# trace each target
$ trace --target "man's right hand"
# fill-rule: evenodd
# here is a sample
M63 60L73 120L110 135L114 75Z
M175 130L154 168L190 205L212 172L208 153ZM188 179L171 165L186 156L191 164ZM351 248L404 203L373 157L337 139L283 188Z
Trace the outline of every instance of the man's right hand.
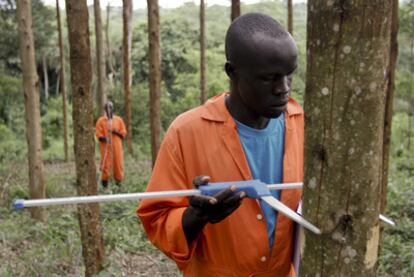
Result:
M244 191L236 193L236 186L231 187L223 190L212 196L199 195L190 197L189 203L190 205L183 214L182 222L184 231L188 244L190 244L198 235L206 224L209 223L215 224L223 220L236 210L241 204L243 199L246 195ZM194 186L198 188L200 186L207 185L210 179L208 176L198 176L193 181Z

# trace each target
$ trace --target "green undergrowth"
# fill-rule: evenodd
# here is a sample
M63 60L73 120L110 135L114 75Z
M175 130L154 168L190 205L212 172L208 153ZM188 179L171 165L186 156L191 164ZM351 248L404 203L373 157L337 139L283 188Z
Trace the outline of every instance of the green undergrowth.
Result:
M8 171L0 172L0 261L0 276L82 276L84 271L76 206L72 205L64 206L53 206L46 208L48 218L45 224L31 220L29 210L15 210L11 208L13 199L28 197L27 184L27 178L20 172L28 172L24 164L14 166ZM154 255L160 259L167 259L164 257L160 257L159 253L149 242L135 213L137 202L133 201L104 203L100 206L106 256L104 274L108 276L125 276L124 269L127 257L139 267L139 260L133 260L136 255ZM74 163L59 163L45 163L46 197L60 197L76 195L75 180L75 168ZM108 190L100 192L106 194L115 193L139 192L144 190L149 175L151 164L147 161L137 161L127 155L125 173L126 177L120 188L111 183Z

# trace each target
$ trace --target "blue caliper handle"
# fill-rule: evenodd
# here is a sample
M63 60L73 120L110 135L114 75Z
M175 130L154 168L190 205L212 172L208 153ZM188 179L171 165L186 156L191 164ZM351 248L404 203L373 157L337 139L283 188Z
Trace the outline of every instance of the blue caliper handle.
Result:
M230 187L235 184L237 188L236 192L242 191L246 192L247 197L252 198L260 198L263 196L267 196L271 195L270 190L268 189L266 184L257 179L254 180L244 181L225 182L209 183L207 184L209 185L201 186L198 188L203 195L207 195L212 196L222 190Z

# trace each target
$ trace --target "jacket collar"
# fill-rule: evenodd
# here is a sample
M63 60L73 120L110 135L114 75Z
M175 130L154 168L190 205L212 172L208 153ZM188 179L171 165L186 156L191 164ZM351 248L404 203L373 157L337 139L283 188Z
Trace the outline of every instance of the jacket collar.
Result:
M224 99L226 95L229 95L229 92L225 92L211 98L204 104L204 108L201 117L207 120L219 122L225 122L231 116L225 105ZM301 107L293 98L289 97L289 101L285 115L292 116L304 113Z

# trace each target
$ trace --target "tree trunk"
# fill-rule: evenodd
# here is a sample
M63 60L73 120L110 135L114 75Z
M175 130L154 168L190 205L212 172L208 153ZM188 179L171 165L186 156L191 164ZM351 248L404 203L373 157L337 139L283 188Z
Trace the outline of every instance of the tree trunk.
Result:
M206 100L206 79L205 60L205 9L204 0L200 0L200 103L203 104Z
M395 84L395 71L398 53L398 43L397 39L399 26L399 5L398 0L392 0L392 5L390 41L390 57L388 70L387 74L388 80L387 84L386 99L385 109L384 126L383 151L382 172L383 173L381 189L381 201L380 212L384 214L387 201L387 187L388 179L389 157L389 153L391 145L391 131L392 127L393 107L393 103ZM382 232L383 228L381 228L381 234L380 238L382 238Z
M293 34L293 7L292 0L288 0L287 3L288 15L287 19L288 25L288 31L292 36Z
M114 70L112 62L112 52L109 37L109 32L110 14L111 6L110 8L110 4L109 0L107 6L106 23L106 27L105 29L107 49L106 48L107 56L107 60L109 68L109 73L111 82L112 82L114 75Z
M77 192L80 196L97 194L96 169L94 157L95 151L93 115L93 100L91 88L92 74L88 20L89 18L86 0L81 1L77 0L66 0L67 17L69 33L71 78L73 103L73 119L74 143L77 185ZM83 254L85 266L85 275L88 276L99 273L103 267L104 249L101 224L100 219L100 209L97 203L87 204L78 205L78 210Z
M128 152L132 154L133 153L132 136L132 123L131 100L131 66L130 62L131 56L132 34L132 28L133 4L131 0L123 0L123 66L124 72L123 76L124 84L124 91L125 101L124 99L126 121L127 135L127 144Z
M63 39L60 14L59 0L56 0L57 25L58 31L59 43L60 69L60 77L59 79L61 83L62 102L63 114L63 125L64 147L64 157L66 163L69 159L68 148L68 134L67 111L67 98L65 72L65 59L64 54Z
M44 99L45 103L47 103L49 95L49 86L48 73L47 58L46 54L43 54L42 59L43 76L44 78Z
M94 0L94 9L95 25L96 47L96 60L97 66L96 64L97 80L97 106L99 113L99 115L103 115L104 109L104 105L106 101L107 97L106 92L106 66L103 51L102 24L101 17L100 0Z
M147 0L148 10L148 30L149 52L149 76L150 98L150 117L151 135L152 157L152 163L154 165L160 145L161 120L160 115L160 85L161 81L160 62L160 46L159 23L159 11L158 0Z
M20 50L21 66L23 78L23 86L25 109L26 131L26 136L28 147L29 186L30 199L36 199L45 198L45 188L43 174L42 147L42 138L40 121L39 98L39 79L36 71L33 34L32 29L32 19L31 0L18 0L17 5L18 23L20 42ZM30 208L31 217L37 220L46 221L46 213L40 206L36 208Z
M390 45L390 31L392 15L392 0L354 1L335 0L327 1L309 0L308 4L307 45L307 72L305 102L305 179L303 208L304 216L321 228L322 232L320 236L306 232L301 272L301 276L375 276L378 252L379 232L379 214L381 198L382 170L385 101L388 79L386 73L389 67Z
M408 124L407 141L407 151L409 152L411 148L411 144L412 128L412 114L411 112L407 114L408 116Z
M231 3L231 21L232 21L238 17L239 17L241 12L240 9L240 0L232 0Z

